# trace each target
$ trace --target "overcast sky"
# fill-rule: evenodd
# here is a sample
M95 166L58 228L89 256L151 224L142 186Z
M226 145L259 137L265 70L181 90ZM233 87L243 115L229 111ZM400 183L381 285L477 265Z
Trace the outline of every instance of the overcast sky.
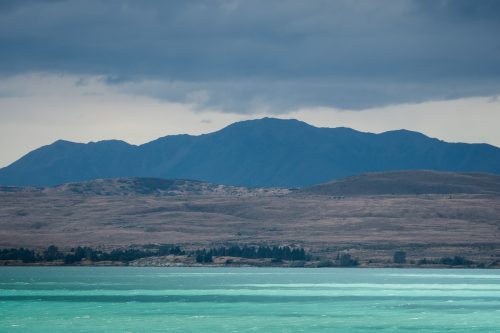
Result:
M407 128L449 141L484 142L500 145L500 0L420 0L270 1L266 0L172 1L57 1L30 1L0 0L0 166L5 166L31 150L60 138L82 142L114 138L138 144L164 135L182 133L200 134L216 130L234 121L271 115L282 118L298 118L318 126L346 126L365 131L377 132L394 129Z

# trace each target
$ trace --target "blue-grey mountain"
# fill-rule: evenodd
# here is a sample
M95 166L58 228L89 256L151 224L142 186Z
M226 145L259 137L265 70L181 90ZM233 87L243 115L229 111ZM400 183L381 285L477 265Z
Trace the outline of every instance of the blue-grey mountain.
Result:
M342 177L363 173L396 170L423 169L443 171L500 173L500 148L485 144L449 143L414 132L403 130L391 131L379 134L365 133L346 128L318 128L296 120L265 119L239 122L213 133L196 136L186 135L167 136L139 146L115 140L84 144L59 140L50 145L34 150L12 164L0 170L0 185L33 186L43 186L101 178L132 177L155 177L175 179L196 179L222 184L264 187L300 187L321 183Z

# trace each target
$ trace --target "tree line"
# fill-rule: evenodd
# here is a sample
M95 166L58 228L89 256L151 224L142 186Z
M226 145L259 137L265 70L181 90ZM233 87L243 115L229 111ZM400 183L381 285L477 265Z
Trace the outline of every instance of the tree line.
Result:
M196 251L196 261L200 263L205 263L212 262L214 256L220 256L239 257L249 259L261 259L270 258L277 262L285 260L291 261L295 261L299 260L304 261L310 259L303 248L292 248L288 246L284 246L280 247L276 246L271 247L269 246L244 246L242 247L235 245L229 247L221 246L221 247L206 249L200 249Z
M187 251L178 246L166 244L160 245L151 244L139 248L115 249L108 252L90 247L77 247L65 252L60 251L57 246L52 245L40 251L24 248L16 248L0 249L0 260L22 261L24 263L32 263L62 261L68 265L80 263L85 260L95 262L103 261L128 262L143 258L150 257L172 255L187 255L195 258L197 263L213 263L213 257L222 256L252 259L272 259L272 262L291 261L307 261L312 259L303 248L294 248L287 246L223 246L212 248ZM422 259L411 263L418 265L434 265L481 267L481 264L460 256L433 259ZM313 258L319 261L318 267L351 267L358 266L359 262L346 253L338 253L336 260L320 260L320 258ZM393 258L393 263L406 263L406 253L402 251L396 251Z
M435 260L425 258L418 261L417 263L420 265L438 264L450 266L471 266L475 264L474 261L472 261L461 256L454 256L453 258L449 257L444 257L440 259L433 259Z
M80 247L73 248L67 253L61 252L57 246L51 245L45 250L38 252L29 249L21 248L0 249L0 260L19 260L25 263L50 262L61 260L66 264L72 264L87 260L96 262L99 261L118 261L127 262L147 257L171 255L182 255L186 253L179 246L169 245L161 245L151 249L140 249L136 248L124 249L117 249L107 252L89 247Z
M113 261L128 262L139 259L148 257L172 255L184 255L195 256L197 262L202 263L212 262L214 256L226 256L246 258L251 259L270 258L277 262L285 260L300 260L304 261L310 259L303 248L292 248L288 246L278 247L260 246L256 247L252 246L231 246L227 247L223 246L209 249L201 249L187 252L178 246L170 245L147 245L142 248L114 249L108 252L90 247L80 247L73 248L68 252L61 252L57 246L51 245L44 250L37 252L33 250L22 248L13 248L0 250L0 260L18 260L24 263L29 263L62 261L66 264L74 264L85 260L94 262L105 261Z

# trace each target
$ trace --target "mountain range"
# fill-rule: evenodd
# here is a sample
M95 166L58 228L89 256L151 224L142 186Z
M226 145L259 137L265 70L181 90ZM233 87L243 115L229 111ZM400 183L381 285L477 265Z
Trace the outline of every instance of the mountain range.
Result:
M61 140L34 150L5 168L0 169L0 185L15 186L50 186L65 183L104 178L133 177L151 177L175 179L194 179L228 185L258 187L303 187L361 173L397 170L423 169L440 171L500 173L500 149L487 144L448 143L419 133L405 130L388 131L380 134L366 133L347 128L318 128L300 121L268 118L235 123L215 132L198 136L186 135L176 135L166 136L142 145L131 145L123 141L111 140L83 144Z

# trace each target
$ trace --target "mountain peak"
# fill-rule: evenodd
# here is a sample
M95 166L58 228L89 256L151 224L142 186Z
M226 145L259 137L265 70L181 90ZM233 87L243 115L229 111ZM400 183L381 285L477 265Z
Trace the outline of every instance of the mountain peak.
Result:
M314 126L308 124L302 121L295 119L286 119L267 117L262 118L246 120L233 123L222 130L232 128L236 128L240 129L245 128L257 128L265 130L275 129L282 128L280 129L286 128L290 129L299 128L314 128Z
M48 145L46 146L68 146L78 144L78 143L62 139L59 139Z
M102 140L95 142L89 142L88 145L97 145L109 147L127 147L134 146L122 140L110 139L108 140Z
M416 131L413 131L405 129L399 129L395 130L392 130L381 133L382 136L393 137L408 137L424 139L432 139L424 134Z

